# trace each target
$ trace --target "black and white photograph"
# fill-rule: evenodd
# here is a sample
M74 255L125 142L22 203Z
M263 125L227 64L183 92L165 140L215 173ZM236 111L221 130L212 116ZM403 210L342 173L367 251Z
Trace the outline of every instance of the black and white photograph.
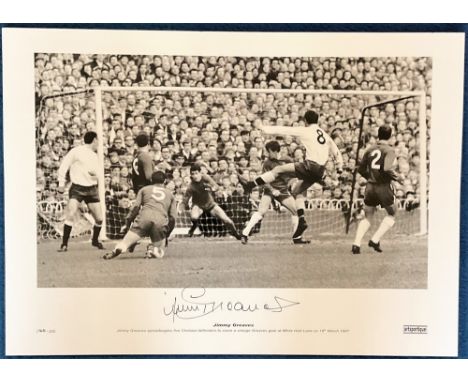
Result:
M37 52L34 57L36 112L38 287L173 287L188 286L252 288L427 288L427 215L429 190L432 65L431 57L261 57L54 53Z
M6 329L8 354L202 354L457 355L460 178L462 130L464 34L440 33L261 33L11 28L3 33L5 108Z

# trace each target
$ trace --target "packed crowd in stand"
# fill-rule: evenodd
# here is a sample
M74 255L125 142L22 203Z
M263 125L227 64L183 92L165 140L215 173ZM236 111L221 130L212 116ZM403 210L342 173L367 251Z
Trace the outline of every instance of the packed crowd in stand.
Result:
M316 184L307 191L308 199L349 199L358 142L358 127L360 112L365 105L383 100L380 96L268 93L268 89L316 89L397 91L404 90L425 90L427 95L427 126L430 134L430 105L432 63L429 58L386 58L230 57L135 56L67 54L35 54L35 65L37 125L36 130L37 152L37 200L55 202L67 197L57 192L57 170L63 156L73 147L82 143L83 133L96 127L95 99L92 92L54 97L47 96L88 90L95 86L109 87L109 91L103 92L104 167L107 205L126 211L136 197L131 186L132 163L136 149L135 137L142 132L149 134L154 165L170 174L168 186L180 201L190 180L189 167L194 162L201 163L220 186L216 193L217 200L226 202L245 197L239 176L250 179L261 173L267 139L276 139L262 135L259 125L295 126L304 124L303 113L312 108L320 113L319 125L332 136L343 154L345 171L338 177L330 160L323 184ZM375 142L379 125L390 124L395 128L391 143L395 145L397 156L397 172L404 176L403 184L396 184L395 196L400 200L419 197L419 99L414 98L377 108L372 108L366 121L363 148ZM136 90L139 86L235 88L240 92L160 92ZM292 136L279 137L282 155L301 161L304 157L304 150ZM365 179L358 179L355 196L363 197ZM113 86L136 86L135 91L112 90ZM242 92L243 88L263 90L255 93ZM249 200L259 199L259 192L254 192ZM252 207L251 203L244 208L247 215Z

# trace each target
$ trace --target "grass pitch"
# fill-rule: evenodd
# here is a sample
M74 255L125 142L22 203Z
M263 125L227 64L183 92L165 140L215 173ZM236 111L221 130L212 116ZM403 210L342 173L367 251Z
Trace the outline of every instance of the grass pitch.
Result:
M133 254L126 253L112 260L103 260L102 256L113 248L116 243L106 242L106 251L100 251L81 239L70 241L68 253L58 253L59 241L45 241L38 244L38 287L49 288L126 288L178 288L193 287L216 288L367 288L390 289L419 289L427 287L427 237L397 235L381 242L385 253L378 254L364 244L360 255L351 255L350 251L353 237L342 235L319 235L308 245L294 245L287 239L266 240L252 237L247 246L229 238L210 239L202 238L176 238L170 242L163 259L144 259L146 242L139 245Z

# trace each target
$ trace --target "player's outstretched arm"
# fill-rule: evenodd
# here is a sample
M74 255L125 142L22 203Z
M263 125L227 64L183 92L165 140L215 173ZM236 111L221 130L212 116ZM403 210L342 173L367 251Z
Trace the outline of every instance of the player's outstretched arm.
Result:
M304 127L300 127L278 126L266 126L262 125L261 128L265 134L272 135L287 135L296 136L300 137L308 134L310 131L308 128Z

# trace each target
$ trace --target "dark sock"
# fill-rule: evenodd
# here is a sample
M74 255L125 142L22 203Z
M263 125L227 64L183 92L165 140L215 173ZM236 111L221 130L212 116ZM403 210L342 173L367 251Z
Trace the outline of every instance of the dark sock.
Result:
M305 213L304 209L300 208L302 209L298 209L297 212L299 220L300 219L304 219L305 217Z
M254 183L258 186L264 185L265 183L265 182L261 177L257 177L254 181Z
M233 235L237 238L241 237L240 236L233 222L229 222L225 223L232 235Z
M92 242L98 242L99 240L99 235L101 230L101 226L95 225L94 225L93 229L93 233Z
M192 220L192 225L189 230L189 235L192 235L197 227L198 225L198 221L199 223L198 219L196 220Z
M72 228L72 226L65 224L64 223L63 237L62 241L62 245L68 246L68 242Z

